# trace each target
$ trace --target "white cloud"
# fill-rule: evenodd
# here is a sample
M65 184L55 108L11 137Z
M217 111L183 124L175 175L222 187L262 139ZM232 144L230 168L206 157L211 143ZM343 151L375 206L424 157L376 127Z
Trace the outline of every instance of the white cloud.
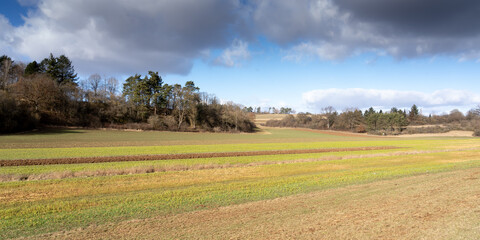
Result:
M224 50L220 56L214 61L216 64L223 65L228 67L232 67L237 66L239 61L244 60L250 58L250 53L248 49L248 43L245 42L237 39L235 39L230 47Z
M203 53L209 49L226 48L231 41L231 32L237 32L236 28L241 23L238 0L206 0L202 1L192 0L163 1L151 0L128 1L106 0L99 1L94 0L45 0L37 2L38 6L25 17L25 24L12 30L8 36L3 30L0 34L0 40L12 35L17 39L8 43L10 48L23 55L29 56L31 60L40 60L48 56L51 51L54 55L66 54L74 63L76 70L84 74L90 74L94 72L124 74L129 74L151 70L159 71L163 74L168 73L186 74L190 71L194 59L201 57ZM22 0L21 4L32 4L36 1Z
M332 89L314 90L303 93L302 98L305 104L311 109L317 111L326 106L332 106L338 109L344 109L350 107L356 107L362 109L370 107L375 107L381 109L390 109L391 107L408 108L415 104L426 109L436 109L436 111L443 109L451 109L456 108L463 109L467 109L480 103L480 95L464 90L457 90L449 89L439 90L429 93L414 91L383 90L375 89L368 89L356 88L342 89L330 88Z
M0 14L0 48L2 51L0 54L1 55L5 54L16 59L21 58L20 54L17 52L12 48L12 44L18 40L14 34L14 28L10 23L4 16Z
M0 14L0 30L2 33L2 35L0 35L0 44L4 45L11 44L13 41L12 36L13 28L10 24L8 20L4 16Z

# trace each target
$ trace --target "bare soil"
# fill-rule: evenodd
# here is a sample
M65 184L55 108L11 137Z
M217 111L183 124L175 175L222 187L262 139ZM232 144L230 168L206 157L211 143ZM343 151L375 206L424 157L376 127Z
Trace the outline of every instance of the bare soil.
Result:
M136 161L159 160L184 159L204 158L225 157L253 156L264 155L296 154L313 153L335 152L356 151L381 150L392 149L397 149L398 147L387 146L383 147L368 147L346 148L335 148L313 149L287 150L257 151L235 152L202 153L178 154L143 155L131 156L120 156L98 157L74 158L63 158L41 159L27 159L5 160L0 160L0 167L5 166L16 166L39 165L68 164L90 163L111 162Z
M274 199L171 215L113 223L31 237L35 239L480 239L480 169L476 168L442 173L421 175L352 186Z

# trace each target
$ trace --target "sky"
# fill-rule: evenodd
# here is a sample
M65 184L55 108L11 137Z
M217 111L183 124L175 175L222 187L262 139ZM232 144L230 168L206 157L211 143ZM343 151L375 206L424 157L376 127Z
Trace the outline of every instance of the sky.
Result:
M95 73L105 76L113 76L122 81L134 74L145 74L150 70L159 72L166 84L194 81L201 91L215 94L219 99L254 107L290 107L299 112L321 112L324 107L331 106L340 111L350 108L365 109L371 107L387 110L393 107L408 109L415 103L426 114L444 114L455 108L465 112L480 104L480 1L474 0L296 0L177 0L173 1L161 0L0 0L0 55L6 54L19 62L39 61L51 54L69 56L81 80Z

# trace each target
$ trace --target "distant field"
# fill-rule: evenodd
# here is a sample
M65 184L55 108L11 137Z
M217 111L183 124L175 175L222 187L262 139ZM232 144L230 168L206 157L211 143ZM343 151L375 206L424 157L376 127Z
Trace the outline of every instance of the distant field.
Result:
M23 237L72 239L113 238L196 239L255 238L332 238L357 234L363 238L406 238L424 236L447 223L450 231L436 237L454 236L452 230L470 236L479 236L480 214L471 214L461 218L458 214L478 208L480 201L480 188L476 188L480 171L480 139L455 137L410 139L342 135L291 129L277 129L267 128L258 133L246 134L146 132L69 129L23 134L0 136L0 160L31 159L117 157L211 153L256 152L261 154L253 156L219 157L140 161L0 167L0 239ZM379 209L388 210L388 206L404 206L404 210L393 207L388 219L379 218L369 214ZM402 220L406 226L422 226L420 236L402 230ZM417 209L407 203L422 200L431 202L430 206L419 204ZM470 204L451 204L460 197L467 198ZM449 208L448 214L436 215L443 205ZM338 216L333 213L341 211L351 214L352 218ZM415 218L416 214L433 214L434 218ZM299 152L280 154L266 151L279 151L292 150ZM299 153L313 148L320 152ZM379 219L379 225L372 224L373 219ZM477 231L466 230L477 226ZM390 232L392 237L381 235Z
M284 118L284 117L288 115L289 114L255 114L255 123L261 125L261 124L265 124L268 120L280 120Z

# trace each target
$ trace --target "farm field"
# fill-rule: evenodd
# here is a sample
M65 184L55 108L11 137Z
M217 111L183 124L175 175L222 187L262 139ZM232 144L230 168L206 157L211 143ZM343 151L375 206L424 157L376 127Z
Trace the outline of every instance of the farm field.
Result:
M245 134L150 132L103 130L59 129L30 133L0 136L0 161L19 163L14 166L0 166L0 239L25 237L34 239L149 238L153 239L298 238L348 238L354 236L360 238L457 238L477 239L480 234L480 139L469 137L430 137L413 139L344 134L296 129L263 128L260 132ZM30 160L41 165L26 165Z
M255 114L255 122L257 125L261 125L266 123L269 120L280 120L287 116L289 114ZM294 114L293 114L294 116L296 115Z

